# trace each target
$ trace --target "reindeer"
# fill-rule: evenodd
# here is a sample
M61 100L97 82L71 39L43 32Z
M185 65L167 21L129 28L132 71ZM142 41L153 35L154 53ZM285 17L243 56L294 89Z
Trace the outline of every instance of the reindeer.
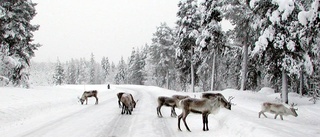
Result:
M125 114L123 113L129 114L131 115L133 110L134 104L133 105L132 95L128 93L123 93L120 99L120 100L122 103L122 109L121 114Z
M121 102L121 100L120 102L122 95L126 92L119 92L118 94L117 92L118 102L119 108L121 108L122 107ZM133 94L130 94L133 105L133 108L135 108L136 104L139 100L135 101L132 95Z
M282 121L283 119L283 115L292 115L296 117L299 115L296 112L296 110L299 110L294 108L294 106L298 105L293 103L290 106L290 108L285 107L283 104L272 103L268 102L264 102L262 105L262 108L260 112L259 113L259 119L261 114L263 114L267 119L267 117L264 113L264 112L268 112L274 114L275 114L274 120L275 119L276 119L279 114Z
M231 103L231 100L235 98L233 96L229 96L228 101L226 100L224 96L220 93L203 93L202 96L202 98L213 99L218 98L216 97L220 97L223 101L223 107L224 107L231 110L231 106L235 104Z
M161 107L164 105L170 107L171 107L171 117L176 117L177 115L175 111L175 107L179 107L178 104L180 100L187 98L189 98L189 96L178 95L174 95L171 97L159 96L157 100L158 102L157 113L158 117L163 117L161 111Z
M86 102L86 106L88 102L88 97L95 97L96 101L95 104L98 104L98 99L97 95L98 91L96 90L93 90L89 91L84 91L84 93L83 93L81 98L78 97L80 102L81 102L82 106L85 100Z
M124 93L125 92L119 92L118 94L117 92L118 102L119 108L122 108L122 106L120 102L122 101L120 101L122 96Z
M203 131L207 131L209 130L208 125L208 115L210 114L214 114L218 113L219 110L221 106L222 106L230 110L231 110L231 106L228 106L228 104L231 104L231 98L229 103L223 98L225 97L218 96L216 97L211 99L205 98L198 99L194 98L188 98L184 99L179 102L182 108L182 112L178 117L178 128L181 132L180 124L180 120L183 119L183 121L187 130L190 132L191 132L186 122L186 119L188 115L190 112L195 113L202 114L203 126Z

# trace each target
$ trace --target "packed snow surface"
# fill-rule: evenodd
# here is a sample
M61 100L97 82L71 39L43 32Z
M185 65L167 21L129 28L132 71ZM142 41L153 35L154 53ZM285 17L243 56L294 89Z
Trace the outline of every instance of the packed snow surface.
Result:
M207 92L221 93L227 98L230 96L236 97L231 101L235 104L230 111L223 108L215 115L209 114L209 131L202 131L202 116L198 114L190 114L186 120L192 132L188 132L182 122L181 127L182 131L178 131L177 123L178 119L170 116L170 107L162 107L161 111L164 117L159 119L156 112L157 102L157 96L171 96L175 94L188 95L194 98L200 98L201 93L193 93L179 92L151 86L117 85L111 85L111 89L107 89L107 85L65 85L63 86L51 86L33 87L29 89L6 87L0 87L0 133L1 137L77 137L119 137L126 136L139 137L143 136L154 137L168 137L172 136L183 137L206 136L229 137L295 137L293 136L313 137L320 136L320 108L319 104L312 104L308 98L291 93L289 95L289 103L293 102L298 104L298 117L290 116L284 116L284 120L274 119L274 114L266 113L268 118L262 117L258 119L258 113L261 108L261 104L266 101L276 102L280 95L269 88L264 88L257 92L228 89L221 91L209 91ZM138 102L136 107L131 115L121 115L116 96L117 92L126 92L131 93ZM99 104L94 106L95 98L89 98L88 105L81 105L78 101L84 90L90 90L93 89L98 90ZM175 109L178 115L181 113L181 109Z

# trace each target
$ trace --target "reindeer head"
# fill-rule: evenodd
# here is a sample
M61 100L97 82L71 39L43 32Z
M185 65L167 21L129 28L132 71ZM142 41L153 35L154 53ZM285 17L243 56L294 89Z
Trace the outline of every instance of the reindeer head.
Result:
M296 111L299 109L297 108L295 108L293 107L298 105L294 103L293 102L290 106L290 109L293 115L293 116L297 117L298 115Z
M134 105L129 105L128 108L130 111L133 111Z
M136 106L136 102L137 104L138 100L136 101L133 100L132 105L133 103L133 108L137 107Z
M85 100L81 98L78 97L79 101L77 101L81 103L81 104L82 106Z
M231 110L231 106L235 104L231 103L231 100L235 98L233 96L229 96L228 101L226 104L226 107L224 107L230 110Z
M133 99L133 108L135 108L137 103L139 102L139 100L135 101Z

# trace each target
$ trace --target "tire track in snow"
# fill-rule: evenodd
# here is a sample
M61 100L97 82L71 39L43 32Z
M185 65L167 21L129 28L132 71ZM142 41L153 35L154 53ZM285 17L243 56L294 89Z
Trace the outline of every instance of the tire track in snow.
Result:
M79 118L81 119L83 115L88 114L85 112L90 112L94 111L98 107L102 107L114 101L116 97L113 97L99 103L98 105L94 105L88 106L82 109L68 114L56 119L38 126L37 128L33 129L30 130L18 136L25 136L23 137L32 136L42 136L60 126L70 121L75 120L77 120L73 118Z
M158 104L157 103L155 99L156 104L155 102L154 104L155 112L154 111L155 116L154 123L153 121L154 125L153 126L157 127L158 131L154 131L156 132L160 132L162 137L176 136L171 128L169 128L167 118L159 118L156 114L156 108ZM146 93L148 93L148 97L156 99L158 98L156 97L149 92Z
M136 111L140 111L136 107L132 113L132 115L120 114L121 110L121 108L114 112L117 114L113 114L116 116L112 118L112 119L107 125L105 129L103 129L101 133L99 133L98 137L111 137L124 136L128 136L128 134L130 134L131 127L133 124L133 120L138 116L134 113L136 113ZM131 91L128 91L131 89L123 88L116 88L121 90L117 92L127 92L133 94L135 100L137 101L137 98L141 98L141 93L136 91L134 95ZM137 106L140 106L138 104L137 102Z
M111 137L124 136L128 136L128 135L130 132L130 127L132 124L132 118L130 118L130 116L123 115L119 114L119 116L113 118L113 120L107 125L111 125L105 129L104 129L102 133L99 133L98 137Z
M129 88L130 87L122 88L117 88L130 93L135 93L134 98L139 100L136 107L131 115L120 115L120 108L117 116L108 124L113 126L106 129L101 133L99 137L103 137L108 136L108 137L129 136L150 136L154 137L159 136L161 137L176 136L171 128L168 127L167 119L163 118L158 118L156 114L156 97L148 91L138 91L141 89ZM150 107L154 108L153 112L148 111ZM143 129L140 128L143 127Z

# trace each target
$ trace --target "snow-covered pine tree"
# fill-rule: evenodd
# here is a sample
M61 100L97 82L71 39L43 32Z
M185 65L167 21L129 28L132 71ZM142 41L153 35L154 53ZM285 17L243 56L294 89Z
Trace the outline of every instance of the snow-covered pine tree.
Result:
M235 35L234 41L242 48L242 51L243 55L239 56L243 59L242 63L241 80L241 85L240 90L253 89L254 89L252 81L248 81L248 74L258 74L259 68L254 68L256 64L257 65L259 66L259 62L256 62L256 60L249 60L249 56L248 55L250 46L252 48L259 35L258 36L259 28L261 27L263 20L255 13L257 9L253 6L253 7L250 6L251 2L255 2L253 1L249 1L229 0L223 0L219 3L224 14L224 17L228 20L234 25L234 29L232 31L233 35ZM248 66L251 66L250 70L252 71L248 72ZM254 61L250 63L251 65L248 64L249 61ZM247 83L247 82L251 82L252 83Z
M225 47L222 53L219 57L221 58L219 61L217 72L218 78L219 80L216 82L219 83L217 87L218 89L233 88L239 89L240 87L240 78L241 64L242 48L238 45L240 45L236 40L236 36L233 30L228 30L228 31L223 34L226 38L226 40Z
M33 32L39 29L39 25L33 25L30 23L33 18L36 14L35 8L36 4L31 1L23 0L13 0L15 1L7 0L2 0L0 3L0 54L1 61L0 59L1 68L0 77L7 79L14 85L17 86L29 87L28 81L29 73L28 69L30 64L30 59L34 56L34 52L41 45L32 43L33 39Z
M148 70L146 69L147 61L147 57L149 52L148 48L149 50L149 46L146 44L140 48L142 49L140 51L139 49L138 55L139 60L138 64L139 62L139 67L141 75L141 78L138 79L141 81L141 85L143 84L144 86L147 80L147 72Z
M176 48L174 44L175 39L173 31L166 23L161 23L161 24L153 35L152 42L149 49L150 63L154 64L153 65L153 69L148 71L152 71L153 81L154 79L156 84L157 82L157 86L164 87L170 89L170 84L169 86L170 81L174 80L173 74L175 73L175 50Z
M108 57L103 57L101 61L101 66L104 73L103 76L104 76L103 83L105 83L107 78L110 74L110 65Z
M55 69L54 75L53 77L55 85L62 85L64 83L65 77L63 65L60 63L59 59L57 59L57 63Z
M134 79L136 71L139 71L137 70L136 69L136 64L137 66L136 61L136 52L135 48L132 48L131 55L128 60L129 60L128 65L127 73L128 81L127 80L128 84L134 84L135 82L135 77Z
M153 51L152 52L151 46L150 46L146 44L144 49L143 48L143 52L147 53L146 54L146 63L145 67L146 73L146 78L145 85L150 85L157 86L161 87L161 86L157 84L157 79L156 75L153 74L157 74L156 69L155 69L157 65L158 64L153 63L152 58L154 57L151 55Z
M257 42L256 41L256 46L253 52L257 55L264 60L264 63L270 74L276 79L282 78L282 101L288 104L288 89L289 87L287 79L294 79L294 76L299 75L302 67L311 67L304 64L310 62L310 58L305 56L308 51L304 50L305 46L300 43L298 35L299 30L299 26L298 14L301 10L295 1L291 0L279 1L261 0L251 3L251 6L258 8L257 12L263 20L265 20L260 36Z
M76 65L74 59L70 59L72 60L66 63L67 70L66 71L66 83L69 84L76 84L77 77L76 72L77 74Z
M110 70L110 75L108 75L106 81L108 84L111 83L115 83L115 80L114 82L116 73L117 68L116 70L116 66L113 61L112 63L111 61Z
M54 84L52 76L54 75L56 63L48 62L37 62L31 61L30 68L30 75L29 80L31 85L37 86L41 85L42 86L46 85L50 85Z
M299 88L301 96L303 93L301 92L305 91L311 88L303 88L306 87L312 87L311 85L319 85L317 86L313 86L317 89L311 91L311 92L320 91L320 73L319 69L320 59L320 45L319 47L320 39L320 11L319 0L310 0L306 1L302 0L297 0L296 2L299 7L301 10L298 15L299 24L299 28L297 36L298 43L299 43L305 52L303 56L304 60L304 64L302 68L301 67L300 83L301 83ZM312 94L316 96L317 93Z
M145 62L145 55L140 52L139 48L136 52L136 53L134 57L136 59L132 60L134 61L133 65L131 69L134 70L131 76L131 80L135 80L131 82L134 84L139 85L143 85L145 80L145 72L144 68L146 63Z
M191 83L191 87L193 93L196 90L194 89L196 78L195 74L196 72L196 66L194 66L198 63L194 61L197 57L194 56L194 50L197 46L196 44L196 40L199 35L200 30L200 13L198 10L198 5L197 0L183 0L185 1L180 1L178 5L179 9L177 13L178 20L177 23L177 34L176 45L178 45L176 54L178 71L180 71L178 74L178 78L180 82L187 82L188 77L190 77ZM184 88L187 83L181 83L181 84Z
M90 77L90 82L88 83L92 84L96 84L96 75L95 74L96 68L95 63L96 65L94 55L95 54L91 53L90 64L89 68L90 70L89 69L90 73L89 71Z
M126 64L122 56L121 59L118 64L117 69L117 70L114 80L115 78L115 83L118 84L127 84L127 69Z
M138 50L134 51L136 52L132 52L132 55L129 62L128 67L128 83L131 84L142 85L144 84L145 76L144 68L145 64L145 58L143 54Z
M221 27L219 23L222 19L222 14L220 10L218 9L217 5L217 1L211 0L206 0L208 1L203 1L200 3L199 10L202 14L201 19L201 33L197 39L197 45L199 45L198 49L200 53L199 54L201 60L201 64L198 69L197 73L201 78L203 82L201 83L206 84L205 81L210 81L210 90L214 90L218 87L215 86L216 82L217 64L217 57L221 54L225 47L225 39L222 32ZM208 87L208 85L203 85L204 88ZM205 89L203 90L207 90L209 89ZM209 75L210 77L207 76Z
M101 84L105 83L104 80L105 82L104 70L102 68L100 63L96 62L95 62L94 66L95 64L95 83L93 84Z
M86 60L84 59L86 58L80 58L80 59L77 70L77 74L78 78L77 80L77 84L88 84L89 82L90 77L88 77L90 73L88 71L88 67L87 63L88 64Z

